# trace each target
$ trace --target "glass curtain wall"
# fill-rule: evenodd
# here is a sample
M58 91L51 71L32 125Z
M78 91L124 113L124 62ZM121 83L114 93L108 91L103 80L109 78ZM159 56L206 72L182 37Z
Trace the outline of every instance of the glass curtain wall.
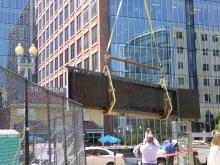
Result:
M165 74L165 78L168 85L174 87L178 85L184 88L188 88L189 84L188 79L188 64L186 40L186 29L185 6L185 0L165 0L167 1L159 0L151 0L147 1L151 17L157 47L155 47L151 33L147 16L144 6L144 0L124 0L120 14L117 23L111 46L111 55L149 65L159 67L158 56L160 58ZM119 62L112 61L112 72L117 75L129 78L158 84L160 73L154 70L149 70L132 65ZM110 28L111 30L114 23L120 0L111 0L109 3L110 8L109 12ZM178 70L178 62L182 67ZM177 33L181 36L177 38Z
M1 0L0 3L0 51L0 66L7 67L8 67L13 70L17 69L16 64L17 62L15 56L14 50L18 43L20 42L24 45L23 46L28 48L29 46L29 38L30 32L29 21L30 17L29 12L29 0Z
M196 39L196 46L197 66L198 84L198 88L200 92L200 100L201 112L202 120L204 123L201 129L209 132L214 128L219 118L219 107L220 99L219 101L220 95L220 64L219 66L220 60L219 50L220 48L220 20L218 19L220 15L220 0L194 0L194 19Z
M220 22L218 18L220 17L220 0L148 0L147 2L150 14L157 47L155 47L151 33L143 0L123 0L123 4L120 12L111 46L111 55L145 64L159 67L158 58L159 55L164 70L166 83L169 87L180 88L198 88L200 95L201 117L202 123L197 131L209 131L213 129L219 118L220 88L220 40ZM111 61L111 68L113 74L125 77L130 79L134 79L156 84L159 84L159 74L157 71L149 70L132 65L115 61ZM109 3L109 8L110 31L115 21L117 11L119 6L120 0L111 0Z

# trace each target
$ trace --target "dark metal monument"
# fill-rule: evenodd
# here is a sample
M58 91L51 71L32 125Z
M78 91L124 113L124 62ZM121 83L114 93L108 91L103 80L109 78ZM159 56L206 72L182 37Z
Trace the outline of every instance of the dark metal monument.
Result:
M113 111L139 113L137 112L153 114L160 117L164 115L166 111L166 103L164 95L164 90L158 85L153 85L138 81L134 81L123 78L112 76L112 80L115 90L116 100L117 100ZM82 103L86 107L94 108L102 110L107 110L109 106L111 98L108 91L108 79L104 74L76 68L74 67L69 67L69 98ZM171 99L173 108L171 115L172 117L182 119L189 119L196 120L200 118L199 97L199 93L197 90L185 89L169 89L169 95Z

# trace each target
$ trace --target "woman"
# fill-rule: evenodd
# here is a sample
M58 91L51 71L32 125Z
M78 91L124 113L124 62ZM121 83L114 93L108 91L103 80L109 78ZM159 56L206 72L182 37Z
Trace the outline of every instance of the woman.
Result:
M218 131L217 130L214 134L214 137L211 144L212 145L210 149L210 154L209 152L208 160L207 164L210 165L220 165L220 132Z

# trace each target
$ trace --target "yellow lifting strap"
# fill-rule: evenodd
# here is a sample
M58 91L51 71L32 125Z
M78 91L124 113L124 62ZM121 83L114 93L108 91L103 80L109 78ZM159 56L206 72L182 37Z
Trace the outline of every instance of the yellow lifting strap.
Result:
M168 97L163 100L165 101L167 105L166 110L165 108L166 113L164 117L165 120L168 120L171 113L172 113L173 109L173 108L170 96L169 95L165 82L163 74L162 66L161 61L159 55L159 53L156 40L155 37L153 28L151 19L149 10L146 0L142 0L144 1L145 10L147 15L148 21L150 28L151 33L153 40L154 43L156 48L158 61L162 71L161 73L160 82L161 87L165 90L165 96Z
M111 76L110 70L109 72L109 68L107 64L105 64L103 69L103 73L104 73L108 80L108 86L109 98L110 102L111 100L110 105L108 109L105 113L106 114L110 114L113 108L116 103L115 91L115 87L114 89Z

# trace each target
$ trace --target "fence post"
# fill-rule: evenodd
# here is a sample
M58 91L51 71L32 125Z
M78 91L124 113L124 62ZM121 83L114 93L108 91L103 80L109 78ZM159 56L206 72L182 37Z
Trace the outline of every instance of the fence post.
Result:
M66 139L66 132L65 119L64 104L64 97L62 97L62 103L63 117L63 124L64 138L64 159L65 165L67 165L67 145L66 142L67 144Z
M51 131L50 128L51 130L50 119L50 108L49 103L50 105L50 100L48 90L46 91L47 103L47 113L48 127L48 141L49 145L48 143L49 151L49 155L48 153L49 157L49 164L51 164L51 152L52 154L51 149L51 138L50 140L51 135Z
M24 130L25 128L24 132L25 130L24 134L25 132L25 165L29 165L29 161L30 163L29 158L29 126L28 111L28 80L25 80L25 125Z

